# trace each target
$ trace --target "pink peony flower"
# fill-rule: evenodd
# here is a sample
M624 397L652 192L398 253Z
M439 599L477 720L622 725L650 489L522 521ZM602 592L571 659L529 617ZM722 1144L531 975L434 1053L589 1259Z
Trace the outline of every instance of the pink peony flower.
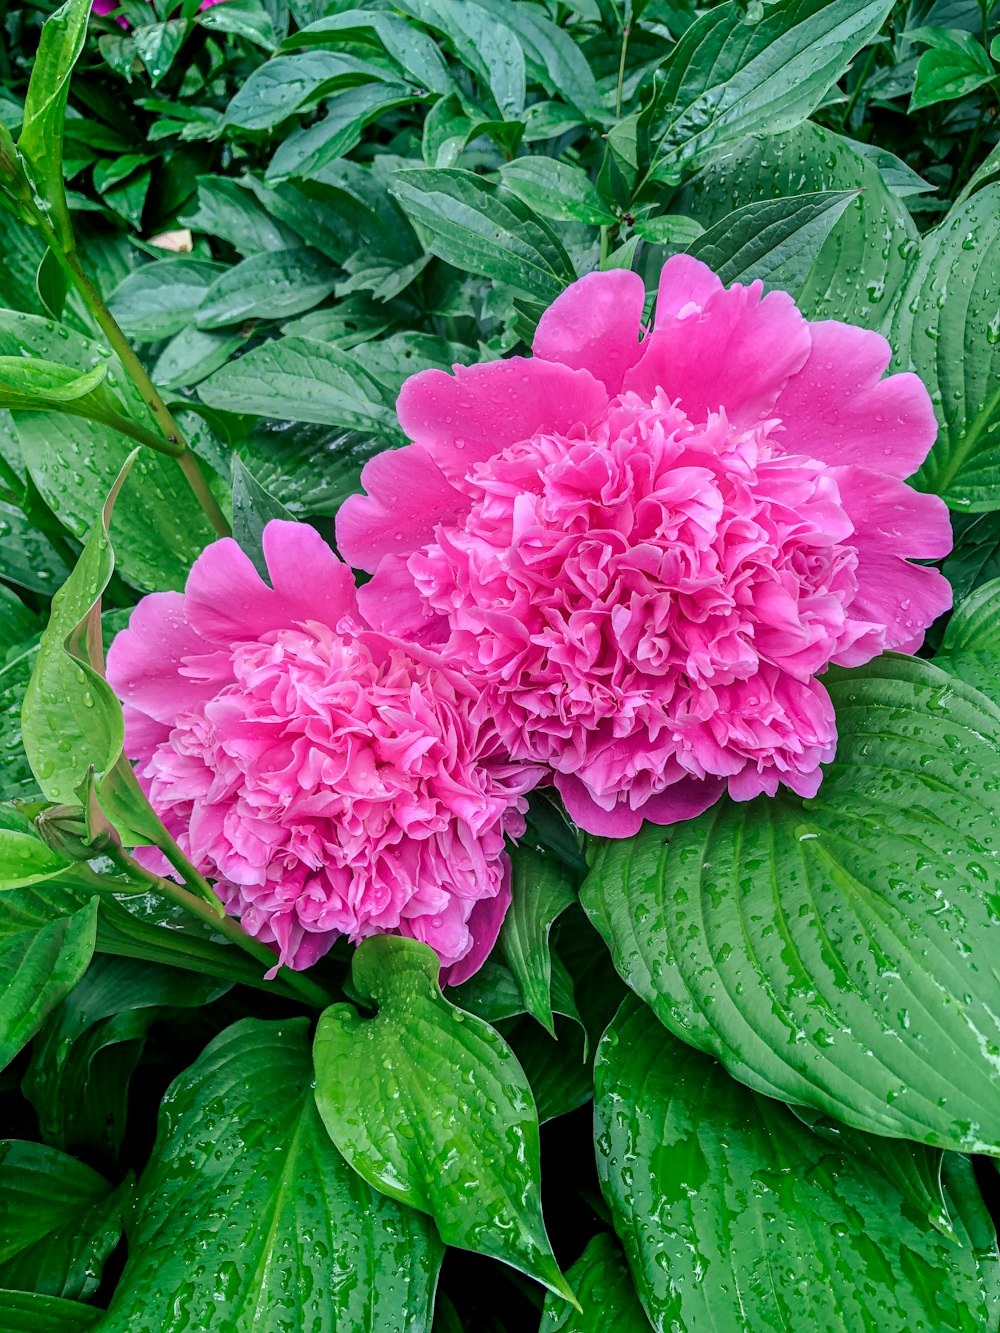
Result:
M343 934L355 942L375 933L396 933L423 940L437 951L454 985L479 968L494 943L511 895L504 836L523 832L524 793L537 781L538 771L511 763L492 725L471 720L479 692L433 654L370 630L358 613L352 575L310 526L274 520L264 530L263 547L273 587L268 587L234 540L216 541L195 562L184 593L156 593L143 598L108 653L107 677L125 705L126 749L155 810L193 863L214 879L227 908L259 939L278 946L280 961L298 969L309 966Z
M785 786L813 796L837 743L833 708L818 676L829 664L860 665L888 648L915 651L927 626L950 605L950 586L938 572L908 562L946 555L952 535L944 502L905 485L932 445L937 429L927 391L913 373L882 378L891 350L880 335L837 322L808 323L787 294L722 283L703 263L678 255L663 267L654 325L639 341L645 291L638 275L620 270L592 274L571 285L541 317L532 357L416 374L403 385L398 418L414 444L373 458L361 477L369 495L349 498L338 515L338 543L346 558L376 575L358 594L369 621L438 648L483 685L481 717L493 719L514 759L549 765L572 818L592 833L626 837L646 818L664 824L699 814L726 789L739 801Z

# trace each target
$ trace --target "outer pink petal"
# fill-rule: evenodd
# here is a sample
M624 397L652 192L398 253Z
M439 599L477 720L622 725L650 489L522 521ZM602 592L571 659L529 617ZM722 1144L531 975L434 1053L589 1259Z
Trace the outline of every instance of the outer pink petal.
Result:
M625 373L640 356L639 336L646 290L640 276L628 270L617 269L589 274L570 285L548 308L539 321L533 342L534 355L550 362L557 362L574 369L585 369L602 382L610 395L619 394Z
M676 255L667 260L661 271L655 308L654 329L669 323L686 307L693 305L702 308L711 297L723 290L723 284L716 274L704 263L688 255Z
M882 378L891 358L891 347L880 334L834 321L811 323L812 350L803 368L789 380L773 410L783 423L782 445L790 452L809 455L833 465L856 464L900 478L913 474L923 462L935 440L938 428L929 394L917 375L907 372Z
M469 509L469 500L449 484L438 466L422 446L414 445L388 450L371 459L362 470L361 481L368 495L351 495L340 507L336 521L337 545L347 561L354 567L373 572L383 556L407 554L430 540L436 524L457 522Z
M508 857L504 854L504 877L499 891L495 897L482 899L476 902L466 923L474 941L469 953L463 958L441 970L441 985L458 986L482 967L495 945L498 935L511 902L510 868Z
M637 833L644 819L642 811L632 809L625 800L621 800L610 810L598 805L591 795L586 785L575 775L556 773L553 780L569 816L581 829L598 836L613 838L625 838Z
M274 588L266 585L247 556L233 539L224 538L210 545L195 562L186 586L188 619L205 638L228 647L234 642L311 620L334 626L342 616L357 612L352 575L315 529L306 524L273 520L264 528L263 550Z
M671 312L665 320L658 310L654 331L646 342L643 357L625 376L624 387L651 401L658 388L671 400L677 400L690 419L700 421L722 409L737 428L750 427L769 415L786 382L804 365L810 349L809 325L785 292L772 292L761 299L762 285L758 282L746 287L721 288L709 270L684 256L685 263L675 270L673 259L666 264L660 286ZM683 282L680 293L673 293L672 280L675 271ZM681 296L696 294L681 304Z
M396 405L401 427L413 442L423 445L449 480L461 482L475 464L541 430L567 434L575 425L589 426L605 408L609 397L601 384L588 372L532 358L516 357L464 367L455 365L453 375L439 370L426 370L406 380Z
M181 713L188 711L212 695L217 687L211 681L195 680L178 672L182 657L208 655L213 649L191 626L185 614L185 596L176 592L150 593L138 603L131 615L128 627L117 635L110 647L107 659L107 679L117 695L133 710L146 714L160 724L173 725Z
M427 612L422 599L407 568L405 557L390 555L383 559L371 580L358 589L358 600L361 617L374 629L383 633L427 645L440 642L448 636L447 620L442 616Z
M908 559L938 559L948 554L953 542L948 508L938 497L917 492L900 480L855 467L833 469L845 509L855 524L856 534L852 541L859 551L858 590L849 610L853 618L887 625L886 647L914 651L922 640L924 631L953 604L950 583L936 570L911 564Z
M725 780L688 778L673 784L660 794L649 799L640 810L644 818L657 825L667 825L693 818L701 814L717 801L725 789Z

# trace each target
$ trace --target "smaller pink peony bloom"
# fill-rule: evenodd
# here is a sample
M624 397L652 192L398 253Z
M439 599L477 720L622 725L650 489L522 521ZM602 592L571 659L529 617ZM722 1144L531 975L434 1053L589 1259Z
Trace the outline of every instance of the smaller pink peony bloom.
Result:
M370 629L358 611L353 576L308 525L273 521L264 529L263 546L272 586L267 586L235 540L217 540L195 562L184 593L153 593L141 601L108 653L107 678L124 703L127 751L154 809L200 872L215 879L224 904L254 936L277 947L280 962L299 969L309 966L342 935L355 942L374 934L395 933L423 940L437 951L451 985L464 980L482 964L494 943L511 897L504 837L523 833L526 794L540 770L511 762L491 724L472 720L480 692L434 654Z
M626 837L646 818L664 825L699 814L725 790L740 801L785 787L812 797L837 744L833 707L819 677L830 663L858 666L887 649L915 651L927 626L951 604L950 586L939 572L909 562L941 558L951 547L950 523L944 502L905 485L933 444L937 428L928 393L913 373L884 376L891 349L878 334L832 321L808 323L787 294L736 285L727 290L705 264L678 255L663 268L653 327L641 329L645 292L639 276L623 270L592 274L571 285L542 316L532 356L411 376L398 399L399 419L414 444L373 458L361 476L368 495L351 497L338 514L338 544L347 559L375 576L358 594L368 620L437 647L484 689L481 716L492 718L514 759L548 765L571 816L589 832Z

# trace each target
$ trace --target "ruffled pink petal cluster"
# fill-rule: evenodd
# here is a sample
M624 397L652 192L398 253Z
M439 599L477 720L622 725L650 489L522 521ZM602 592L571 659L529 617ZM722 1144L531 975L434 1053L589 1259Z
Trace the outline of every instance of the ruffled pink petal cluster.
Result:
M435 655L370 629L358 612L353 577L312 527L274 520L264 530L263 547L272 586L266 584L234 540L211 544L194 565L184 593L153 593L142 600L108 652L107 677L124 704L127 752L156 812L198 870L215 879L226 906L253 935L278 947L280 961L298 969L311 965L341 935L355 942L376 933L398 933L425 941L437 952L453 985L479 968L495 941L511 895L504 837L523 832L525 799L540 770L512 763L491 723L473 719L480 692Z
M338 545L351 564L375 574L358 595L369 622L434 646L483 689L478 717L492 719L515 760L547 764L573 818L587 831L626 837L646 818L665 824L702 812L725 790L741 801L785 786L813 796L836 745L835 717L819 675L831 663L858 666L887 649L914 651L930 623L951 604L949 584L938 572L909 561L941 558L951 547L951 529L945 504L904 484L934 443L936 424L928 393L913 373L884 376L891 350L880 335L837 322L808 323L787 294L722 284L703 263L678 255L663 268L653 327L643 331L644 284L630 271L597 272L576 282L547 310L538 326L533 356L415 375L404 385L397 411L412 445L373 458L362 475L367 495L349 498L338 515Z

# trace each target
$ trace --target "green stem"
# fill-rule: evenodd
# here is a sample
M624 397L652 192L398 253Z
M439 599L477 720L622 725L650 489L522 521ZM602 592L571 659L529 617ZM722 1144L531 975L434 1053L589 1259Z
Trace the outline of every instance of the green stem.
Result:
M841 121L841 130L847 129L861 92L870 72L876 56L876 47L872 46L869 50L864 64L856 81Z
M185 451L184 446L179 442L173 443L144 429L129 418L117 413L107 414L106 423L124 435L156 451L179 460Z
M36 225L107 339L129 377L149 408L162 434L156 446L162 452L173 454L195 496L216 532L222 536L230 535L231 529L209 486L196 456L191 452L183 435L144 367L81 264L75 249L65 250L60 244L47 218L39 210L36 214ZM151 435L141 442L151 444Z
M600 266L602 270L608 256L610 248L610 238L611 228L608 224L600 227Z
M622 41L617 80L615 114L619 118L621 114L626 57L631 28L630 22L626 22L622 28Z
M986 106L985 101L980 109L979 115L976 124L968 142L967 148L960 165L955 174L955 186L961 186L976 151L981 141L985 128Z
M269 969L275 965L275 955L272 950L249 935L235 919L225 915L220 918L212 906L186 888L146 869L120 849L112 856L116 863L133 881L138 880L160 896L175 903L262 963ZM325 1008L332 1002L332 997L321 987L302 974L282 966L278 968L276 976L285 987L291 987L310 1007Z

